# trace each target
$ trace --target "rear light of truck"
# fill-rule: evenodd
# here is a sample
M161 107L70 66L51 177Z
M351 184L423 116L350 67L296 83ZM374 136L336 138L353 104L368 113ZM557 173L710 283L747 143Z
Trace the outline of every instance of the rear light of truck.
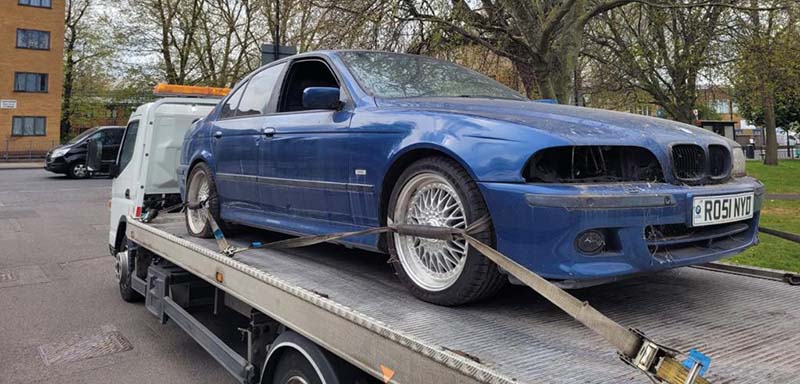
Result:
M142 208L141 206L137 206L135 209L134 213L134 217L137 218L141 217L142 212Z

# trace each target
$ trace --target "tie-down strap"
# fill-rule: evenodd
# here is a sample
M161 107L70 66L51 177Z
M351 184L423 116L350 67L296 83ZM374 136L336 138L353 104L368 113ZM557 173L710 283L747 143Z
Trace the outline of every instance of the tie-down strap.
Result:
M199 208L208 220L222 253L231 257L238 253L252 249L283 249L304 247L345 238L384 233L393 233L405 236L413 236L447 241L461 237L476 250L491 260L504 270L557 306L572 317L599 335L616 348L623 361L647 374L653 381L677 384L704 384L709 382L698 374L700 367L697 363L686 367L674 358L679 352L655 343L636 330L626 328L606 316L594 308L586 301L582 301L489 246L472 237L490 225L490 218L485 216L473 222L465 229L407 224L396 224L391 222L386 226L357 231L298 237L267 243L252 243L250 247L241 248L230 245L227 241L207 208ZM188 209L198 209L196 204L187 204Z

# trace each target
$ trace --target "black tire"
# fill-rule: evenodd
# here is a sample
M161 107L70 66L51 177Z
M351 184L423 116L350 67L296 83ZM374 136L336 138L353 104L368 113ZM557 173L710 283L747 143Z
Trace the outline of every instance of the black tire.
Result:
M310 362L299 352L293 349L286 349L282 354L272 373L271 384L292 384L304 382L310 384L322 384L323 382ZM293 381L292 378L299 378L304 381Z
M128 252L128 255L126 259L127 263L127 272L123 273L120 273L118 280L119 291L122 299L127 302L138 302L144 298L132 288L131 281L132 277L135 272L135 254L132 254L132 251L129 251L127 238L123 237L122 241L118 250L117 263L120 263L119 258L119 253Z
M220 217L220 208L214 175L206 163L197 163L192 169L187 179L186 192L187 199L190 199L189 191L191 191L191 184L195 177L201 174L207 179L209 186L209 196L212 197L208 200L210 213L222 231L226 234L230 229ZM192 228L189 223L190 219L190 211L188 208L184 210L186 227L189 234L196 237L207 238L213 237L213 231L207 222L202 230L198 231Z
M89 177L91 175L86 167L85 162L81 161L75 161L69 165L69 168L67 172L67 177L74 179L84 179ZM82 166L82 171L80 170Z
M413 295L422 300L439 305L450 306L466 304L492 296L507 283L507 279L499 270L496 264L471 247L468 250L464 266L457 280L450 287L437 291L430 291L418 285L409 277L398 256L395 241L395 234L388 236L387 243L393 266L401 281ZM488 214L488 210L477 185L466 171L454 160L444 157L427 157L412 163L400 176L393 188L387 209L387 218L392 216L398 201L398 196L403 188L414 176L425 173L433 173L442 177L450 183L462 202L466 219L470 223ZM494 247L494 229L490 226L485 230L474 235L475 239Z

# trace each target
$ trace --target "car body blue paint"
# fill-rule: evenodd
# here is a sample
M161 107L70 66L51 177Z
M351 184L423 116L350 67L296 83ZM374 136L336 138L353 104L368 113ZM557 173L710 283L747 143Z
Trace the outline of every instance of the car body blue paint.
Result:
M430 98L384 99L374 97L360 86L336 51L323 51L294 56L269 65L311 58L323 59L336 73L346 102L341 110L297 112L219 120L219 106L187 134L179 170L183 192L191 163L204 160L216 174L223 220L291 234L317 234L362 229L383 224L386 212L380 212L382 188L394 182L383 180L394 162L408 152L421 149L437 151L457 160L479 185L496 229L496 248L526 267L552 279L598 279L653 271L715 260L734 254L756 243L758 211L739 244L720 251L711 250L683 257L656 257L648 248L643 235L647 225L689 224L692 197L755 191L758 210L763 196L763 185L751 178L732 179L722 184L691 187L679 184L671 172L670 148L672 144L718 144L733 149L727 139L696 127L666 120L617 112L526 101L468 98ZM666 182L647 184L527 184L521 173L530 157L542 148L573 145L620 145L644 147L654 154L661 165ZM609 209L572 209L564 207L532 206L525 196L543 194L572 198L587 195L640 196L654 194L668 195L673 203L662 207L624 207ZM574 250L574 239L582 230L606 227L618 242L619 250L589 257ZM349 245L377 250L378 235L347 239ZM267 125L277 128L274 136L266 137L258 131ZM219 143L212 135L219 130L228 142Z

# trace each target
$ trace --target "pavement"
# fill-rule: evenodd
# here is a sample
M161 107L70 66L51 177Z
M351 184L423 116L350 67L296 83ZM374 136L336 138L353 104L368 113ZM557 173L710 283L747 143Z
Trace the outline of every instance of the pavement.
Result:
M38 162L0 162L0 170L23 169L43 169L46 164L42 161Z
M38 169L0 171L0 383L122 383L234 383L233 379L198 345L173 323L163 325L145 309L143 303L130 304L121 300L115 279L113 259L107 252L108 216L107 202L110 194L110 179L73 180Z

